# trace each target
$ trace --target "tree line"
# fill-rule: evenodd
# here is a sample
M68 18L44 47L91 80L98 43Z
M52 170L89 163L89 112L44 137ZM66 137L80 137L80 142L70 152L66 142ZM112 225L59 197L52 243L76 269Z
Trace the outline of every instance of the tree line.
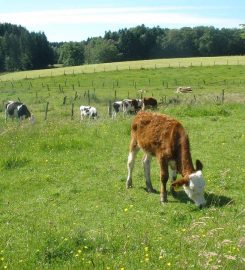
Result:
M56 62L66 65L75 65L97 63L102 63L119 61L142 60L164 58L214 56L245 55L245 40L243 37L243 29L233 28L235 29L225 28L219 29L212 27L201 26L192 28L186 27L179 29L170 29L157 27L149 28L142 25L127 29L122 29L116 32L107 31L103 37L90 38L86 41L78 42L71 42L60 44L53 44L56 54Z
M40 69L45 68L54 63L54 51L51 46L43 32L36 33L27 31L24 27L10 24L9 23L0 24L0 72L10 71L25 70Z
M8 24L0 24L0 71L8 71L45 68L55 63L61 64L65 66L71 66L96 63L105 63L119 61L142 60L164 58L189 57L241 55L245 55L245 49L244 28L226 28L218 29L214 27L208 27L204 26L196 27L186 27L179 29L172 29L156 27L151 28L141 25L127 29L127 28L112 32L106 31L103 37L95 37L79 42L57 42L49 43L44 33L29 33L24 27Z

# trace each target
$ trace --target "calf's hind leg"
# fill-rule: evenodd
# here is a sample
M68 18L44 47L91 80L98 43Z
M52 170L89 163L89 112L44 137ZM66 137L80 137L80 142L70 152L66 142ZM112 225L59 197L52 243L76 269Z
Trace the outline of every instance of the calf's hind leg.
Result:
M167 201L167 189L166 187L169 175L168 170L168 163L164 158L160 159L160 187L161 185L160 192L160 202L162 203L166 203Z
M154 190L152 186L150 172L150 167L152 156L149 154L145 153L145 155L143 159L144 172L145 176L147 191L150 192L154 192Z
M172 162L169 162L170 176L171 182L172 184L175 180L176 182L177 176L177 172L176 165L174 161L170 161ZM177 195L177 194L173 186L171 184L170 191L173 197L176 197Z

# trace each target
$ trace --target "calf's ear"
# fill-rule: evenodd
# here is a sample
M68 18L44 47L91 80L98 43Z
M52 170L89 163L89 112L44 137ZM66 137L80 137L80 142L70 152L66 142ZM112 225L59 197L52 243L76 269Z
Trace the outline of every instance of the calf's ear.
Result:
M185 185L189 185L189 179L185 178L180 179L173 182L171 186L174 187L176 187Z
M198 171L203 169L203 165L200 160L196 160L196 171Z

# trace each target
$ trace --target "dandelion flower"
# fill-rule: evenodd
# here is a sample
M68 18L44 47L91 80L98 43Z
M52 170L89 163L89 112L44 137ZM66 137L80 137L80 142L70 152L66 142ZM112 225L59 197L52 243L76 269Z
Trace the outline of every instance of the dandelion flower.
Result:
M169 262L168 261L167 266L171 266L171 263Z
M125 207L124 212L127 212L128 210L128 208L126 208Z

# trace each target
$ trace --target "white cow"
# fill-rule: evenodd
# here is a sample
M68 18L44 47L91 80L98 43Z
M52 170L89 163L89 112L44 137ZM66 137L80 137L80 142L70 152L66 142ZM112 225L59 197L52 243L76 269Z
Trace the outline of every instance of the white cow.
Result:
M80 106L81 121L82 119L83 121L84 117L95 119L96 119L98 115L97 116L97 111L95 107L87 106L82 106L84 105Z

